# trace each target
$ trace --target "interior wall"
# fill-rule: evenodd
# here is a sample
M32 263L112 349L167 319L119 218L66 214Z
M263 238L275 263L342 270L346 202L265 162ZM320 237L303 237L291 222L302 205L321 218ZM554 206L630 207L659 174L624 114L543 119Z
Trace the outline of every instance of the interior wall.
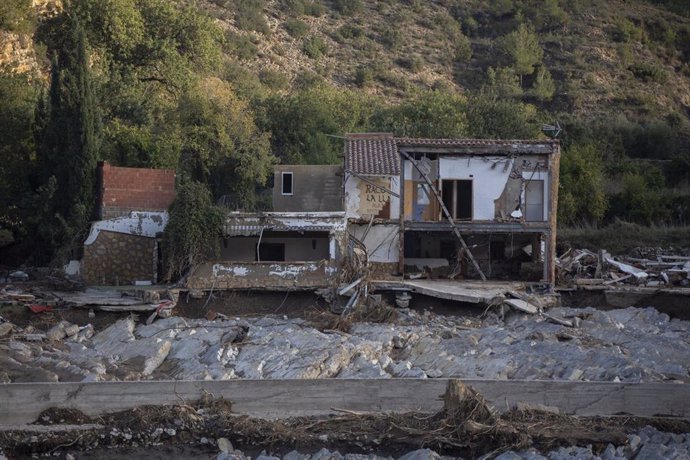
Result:
M391 225L372 225L364 237L368 225L350 225L350 232L353 236L363 242L367 249L369 261L371 262L390 263L397 262L399 258L399 225L389 224Z
M367 200L365 194L362 190L366 188L367 183L358 177L348 173L345 185L345 194L346 212L347 218L356 219L366 219L372 216L362 212L363 206L363 200ZM400 177L388 177L372 176L367 178L375 182L381 181L383 185L398 195L400 194ZM400 203L399 198L389 194L385 194L388 200L389 212L384 216L378 216L384 219L398 219L400 214Z

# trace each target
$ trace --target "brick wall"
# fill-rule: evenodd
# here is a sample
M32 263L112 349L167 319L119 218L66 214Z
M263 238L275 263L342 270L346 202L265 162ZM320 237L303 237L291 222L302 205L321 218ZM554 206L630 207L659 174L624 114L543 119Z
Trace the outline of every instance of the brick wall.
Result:
M82 274L86 283L91 284L118 285L131 284L136 280L150 280L155 283L157 276L157 248L155 238L104 231L100 231L98 236L92 244L84 246L84 252L82 270Z
M104 162L99 165L100 192L98 217L103 220L127 215L132 211L163 211L168 209L175 196L175 171L170 169L156 169L116 167Z

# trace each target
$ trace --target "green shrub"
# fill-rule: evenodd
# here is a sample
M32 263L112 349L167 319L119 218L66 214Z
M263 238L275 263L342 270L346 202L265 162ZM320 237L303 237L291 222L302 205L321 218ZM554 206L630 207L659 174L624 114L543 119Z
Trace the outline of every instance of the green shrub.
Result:
M283 0L282 4L285 9L299 15L305 14L313 16L320 16L324 14L325 9L319 0Z
M235 20L237 25L240 29L257 31L265 35L269 35L270 31L264 15L264 9L266 5L266 0L236 0L236 7Z
M289 83L289 77L284 73L277 71L269 69L265 69L259 72L259 79L264 85L273 90L279 90L283 89L287 87Z
M630 66L629 69L637 79L646 82L664 82L668 77L665 71L658 65L647 63L635 63Z
M342 43L348 40L357 39L364 37L364 32L361 27L349 24L345 24L333 33L333 38L338 42Z
M205 260L208 256L218 252L225 218L225 211L213 203L210 191L203 183L192 181L181 183L177 188L176 197L169 210L170 219L165 229L163 239L163 248L166 264L166 280L173 280L183 275L186 271Z
M423 58L418 54L414 54L408 57L398 59L398 64L402 67L416 73L422 70L424 66L425 62Z
M321 37L312 36L304 41L302 49L305 54L309 57L313 59L317 59L328 51L328 46Z
M402 45L404 40L404 36L403 32L400 28L396 27L392 27L388 24L383 25L384 29L380 32L380 39L381 43L391 49L397 49Z
M361 11L363 4L362 0L334 0L334 5L337 11L346 16L350 16L355 14Z
M232 32L228 32L225 43L228 50L239 58L239 59L246 60L252 59L256 57L258 53L258 48L251 36Z
M369 86L373 83L374 77L374 73L372 69L367 66L360 66L355 73L355 83L360 87L365 87Z
M636 25L630 20L626 18L618 18L613 25L610 31L611 36L614 41L623 42L637 41L639 42L643 41L645 37L644 30L640 27Z
M288 19L285 23L285 28L289 35L297 39L303 38L309 30L309 25L301 20L295 19Z

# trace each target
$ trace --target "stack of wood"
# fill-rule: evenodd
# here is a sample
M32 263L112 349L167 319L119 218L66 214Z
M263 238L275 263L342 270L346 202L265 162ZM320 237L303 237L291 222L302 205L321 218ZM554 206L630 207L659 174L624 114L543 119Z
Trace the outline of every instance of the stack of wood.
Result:
M677 255L657 255L655 259L625 256L618 256L614 257L605 250L601 250L597 253L584 249L568 251L557 259L556 263L557 271L557 280L560 285L581 287L594 286L627 285L655 287L688 287L690 283L690 257Z

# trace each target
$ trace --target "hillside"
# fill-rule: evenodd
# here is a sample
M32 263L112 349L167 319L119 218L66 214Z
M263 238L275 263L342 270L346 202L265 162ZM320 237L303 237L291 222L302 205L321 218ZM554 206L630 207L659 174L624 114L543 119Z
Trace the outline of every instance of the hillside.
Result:
M307 14L309 2L274 0L253 2L207 1L200 3L219 23L227 33L226 60L235 62L282 89L313 73L339 86L358 87L358 70L370 69L371 81L364 84L360 73L359 83L367 93L383 95L389 98L404 98L411 87L453 87L459 91L478 90L486 81L488 67L503 67L509 64L501 52L499 37L512 31L520 14L534 24L544 51L543 63L557 84L553 99L542 104L549 110L589 116L623 113L642 118L678 113L687 117L690 113L690 19L644 1L515 2L509 1L405 1L325 2L314 16ZM323 47L311 58L305 48L315 42ZM339 7L339 3L350 4L352 11Z
M559 217L561 225L606 224L620 219L640 224L686 225L690 220L690 6L682 0L377 0L71 0L7 0L0 8L0 125L4 127L0 148L0 246L23 241L17 257L40 252L43 261L59 256L54 249L79 242L88 224L89 186L95 161L106 160L115 165L176 168L180 178L209 191L209 198L243 209L264 209L271 205L266 182L274 163L339 163L344 132L389 131L401 136L504 138L546 137L541 124L558 122L563 129ZM77 188L73 177L84 178Z

